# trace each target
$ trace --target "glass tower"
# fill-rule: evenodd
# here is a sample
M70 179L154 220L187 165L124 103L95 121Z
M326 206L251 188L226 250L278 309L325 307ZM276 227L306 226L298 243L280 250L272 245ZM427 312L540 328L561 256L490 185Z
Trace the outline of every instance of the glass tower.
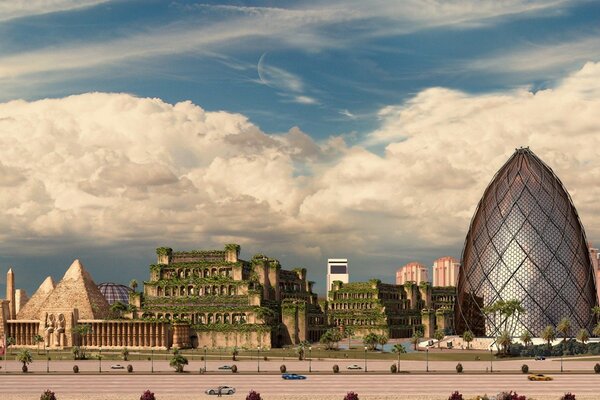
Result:
M526 147L517 150L498 172L487 187L472 219L464 246L457 290L456 319L457 334L461 334L467 329L480 336L495 336L506 327L507 320L511 319L511 335L518 336L528 330L536 338L547 324L556 326L563 317L571 320L571 335L575 336L582 327L592 331L594 319L590 309L596 305L595 280L584 231L576 210L567 191L552 170ZM516 300L526 311L509 317L484 311L500 300L505 301Z

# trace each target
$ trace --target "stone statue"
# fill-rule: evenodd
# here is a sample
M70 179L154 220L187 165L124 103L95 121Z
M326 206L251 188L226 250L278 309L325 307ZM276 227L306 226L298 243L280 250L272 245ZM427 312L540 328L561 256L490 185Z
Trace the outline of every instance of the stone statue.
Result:
M55 331L55 345L58 347L64 347L65 343L65 331L66 323L65 318L63 314L59 314L58 319L57 328Z
M45 318L44 330L45 336L44 334L46 347L51 347L52 345L52 339L56 324L55 318L53 314L48 315L48 313L46 313Z

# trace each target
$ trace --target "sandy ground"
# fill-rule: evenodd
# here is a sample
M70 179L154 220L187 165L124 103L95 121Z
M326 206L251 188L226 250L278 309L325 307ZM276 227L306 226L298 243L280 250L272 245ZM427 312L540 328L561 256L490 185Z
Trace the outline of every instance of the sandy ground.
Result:
M359 395L360 400L447 400L449 396L417 396L413 395L409 396L396 395L392 396L371 395ZM86 395L84 399L82 396L70 395L58 396L57 400L138 400L140 395L133 395ZM335 396L320 396L316 395L304 396L300 395L294 396L262 396L263 400L343 400L343 397ZM157 400L202 400L215 399L218 397L205 395L197 396L173 395L166 395L164 396L157 396ZM39 396L3 395L0 393L1 400L37 400ZM534 396L530 399L541 400L560 400L560 395L555 396ZM229 400L244 400L246 395L223 396L222 399ZM599 400L600 396L581 396L577 395L577 400ZM464 396L465 400L471 399L470 397Z

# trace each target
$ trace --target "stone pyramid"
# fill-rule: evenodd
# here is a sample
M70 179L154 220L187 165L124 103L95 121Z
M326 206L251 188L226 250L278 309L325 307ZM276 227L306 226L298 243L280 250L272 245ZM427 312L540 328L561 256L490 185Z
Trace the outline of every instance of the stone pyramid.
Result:
M26 320L39 319L40 310L41 306L45 303L47 299L50 294L54 289L56 285L52 277L48 276L39 287L35 293L19 311L17 315L17 319Z
M72 264L56 287L49 295L46 302L41 308L41 310L49 309L74 308L78 310L79 314L79 319L102 319L109 316L110 307L107 301L100 291L90 275L77 258Z

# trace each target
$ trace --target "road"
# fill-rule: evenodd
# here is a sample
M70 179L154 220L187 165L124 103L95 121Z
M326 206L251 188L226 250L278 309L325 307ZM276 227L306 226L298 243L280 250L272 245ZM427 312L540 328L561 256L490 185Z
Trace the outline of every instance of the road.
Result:
M342 396L349 391L354 391L360 394L379 395L440 395L447 396L456 389L466 395L485 394L494 394L503 390L515 390L521 394L532 395L558 395L570 390L580 395L597 394L600 381L600 375L554 375L555 380L548 382L529 382L524 375L470 375L464 374L424 375L426 374L376 375L365 374L359 375L310 375L306 381L283 381L279 375L233 375L163 374L155 375L143 374L119 375L67 374L57 375L35 374L24 375L16 374L0 375L1 393L7 397L13 394L24 396L38 395L49 387L58 395L77 394L84 398L88 395L116 394L138 395L148 388L158 396L156 397L180 394L201 396L206 388L222 385L230 385L237 388L238 395L244 395L251 390L256 390L264 396L272 395L276 396L295 395L299 394L325 396L331 395Z

